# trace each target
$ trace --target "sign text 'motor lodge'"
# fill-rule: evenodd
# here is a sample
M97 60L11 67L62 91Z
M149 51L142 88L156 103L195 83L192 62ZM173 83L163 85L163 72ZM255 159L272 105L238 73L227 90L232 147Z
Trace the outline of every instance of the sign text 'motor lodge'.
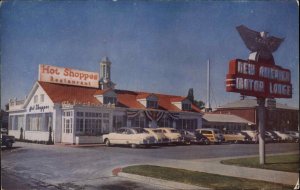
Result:
M229 71L226 78L226 90L229 92L236 92L240 93L244 95L260 97L269 98L291 98L292 94L291 75L289 69L284 69L278 66L274 65L263 64L244 60L237 59L230 61L229 66Z

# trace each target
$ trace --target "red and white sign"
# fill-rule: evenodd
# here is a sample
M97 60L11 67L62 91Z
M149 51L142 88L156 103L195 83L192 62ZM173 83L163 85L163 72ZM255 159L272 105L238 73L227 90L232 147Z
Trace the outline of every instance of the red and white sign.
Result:
M83 71L67 68L65 68L47 65L41 64L39 66L39 76L38 80L41 81L53 83L65 84L70 85L81 86L97 88L99 87L99 74L94 72Z
M292 93L291 74L289 70L276 65L272 65L263 63L259 63L248 60L235 59L237 60L231 60L229 64L229 71L226 77L226 92L236 92L248 96L252 96L264 98L292 98Z

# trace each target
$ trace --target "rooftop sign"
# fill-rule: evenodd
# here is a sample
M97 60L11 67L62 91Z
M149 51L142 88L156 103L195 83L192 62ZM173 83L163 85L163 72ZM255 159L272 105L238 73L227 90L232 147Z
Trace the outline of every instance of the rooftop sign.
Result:
M39 66L39 76L38 80L41 81L53 83L65 84L70 85L81 86L97 88L99 87L99 74L94 72L83 71L67 68L53 66L41 64Z

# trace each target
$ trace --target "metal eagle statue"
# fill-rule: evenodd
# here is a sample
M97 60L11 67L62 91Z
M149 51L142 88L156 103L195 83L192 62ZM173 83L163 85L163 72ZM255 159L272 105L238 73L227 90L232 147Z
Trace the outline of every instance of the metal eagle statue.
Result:
M255 57L253 59L256 61L263 61L271 64L275 64L274 61L274 57L273 59L272 53L276 51L282 42L283 42L284 38L280 38L268 35L268 32L258 32L250 29L243 25L241 25L236 27L236 28L245 44L248 49L252 52L250 56L254 54Z

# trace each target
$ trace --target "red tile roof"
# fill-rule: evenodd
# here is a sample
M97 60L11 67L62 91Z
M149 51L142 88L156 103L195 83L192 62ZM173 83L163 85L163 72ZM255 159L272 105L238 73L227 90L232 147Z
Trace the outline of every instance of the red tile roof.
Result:
M93 96L100 95L106 92L108 90L101 90L94 88L75 86L60 84L51 83L43 82L39 81L40 86L44 89L47 94L54 103L71 102L69 103L76 102L79 104L102 104ZM114 91L117 95L118 107L121 107L137 109L146 109L137 99L145 98L152 93L144 92L139 92L123 90L119 90L115 89ZM186 97L153 93L153 95L158 96L158 109L163 110L179 112L183 112L179 108L172 104L175 99L180 101L185 99ZM192 112L197 112L201 113L201 110L194 105L192 105Z
M169 100L172 102L181 102L187 98L185 97L173 97Z
M51 83L43 82L39 81L40 86L41 86L53 102L54 103L60 103L67 102L71 103L76 102L80 104L101 104L94 96L94 95L98 90L99 89L84 87L67 85Z
M136 99L144 99L151 95L150 93L139 92L139 93L136 97Z

